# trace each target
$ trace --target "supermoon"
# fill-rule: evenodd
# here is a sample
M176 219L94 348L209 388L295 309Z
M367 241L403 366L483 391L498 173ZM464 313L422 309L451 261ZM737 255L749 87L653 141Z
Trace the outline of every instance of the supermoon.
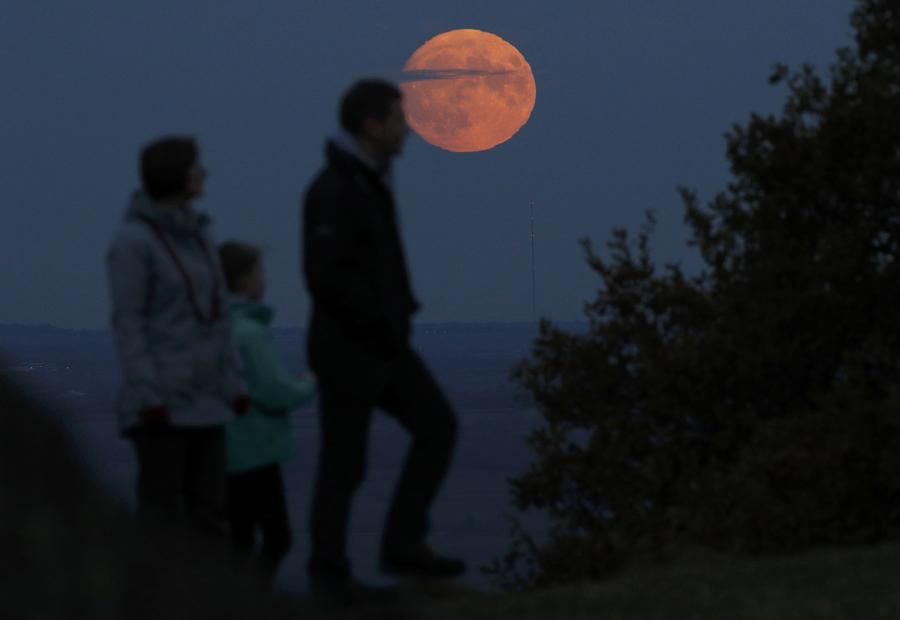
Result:
M407 121L414 131L430 144L454 152L472 152L488 150L510 139L528 120L534 107L536 96L536 85L529 63L514 46L494 34L472 29L448 31L432 38L414 52L405 65L406 80L401 87L404 94L404 109Z

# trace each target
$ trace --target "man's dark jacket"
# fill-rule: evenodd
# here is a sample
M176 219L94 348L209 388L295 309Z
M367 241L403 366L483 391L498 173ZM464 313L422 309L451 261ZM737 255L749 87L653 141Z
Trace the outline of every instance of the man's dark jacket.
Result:
M330 141L326 147L327 165L312 182L306 193L303 211L303 268L313 305L308 337L311 367L318 373L331 372L339 366L352 371L361 357L386 361L408 348L411 316L419 308L410 287L409 278L399 234L393 194L376 172Z

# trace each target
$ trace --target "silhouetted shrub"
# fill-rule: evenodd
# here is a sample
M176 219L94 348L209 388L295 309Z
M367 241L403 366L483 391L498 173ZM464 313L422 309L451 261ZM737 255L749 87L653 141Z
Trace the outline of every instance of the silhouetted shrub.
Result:
M591 327L587 334L573 335L543 321L531 357L515 368L514 377L536 402L545 421L528 439L536 457L529 471L511 482L516 508L546 511L554 525L548 541L539 545L520 529L513 532L513 549L490 570L506 586L534 586L608 575L636 554L653 553L678 542L743 552L788 551L819 544L841 544L897 538L900 521L900 383L900 38L900 1L860 0L851 18L856 45L839 51L826 81L807 65L795 72L776 66L770 82L787 86L787 100L779 115L753 116L726 136L733 180L704 206L692 191L681 190L692 240L704 262L699 274L688 278L677 265L657 266L651 258L652 215L637 236L616 230L605 258L583 240L588 262L603 282L596 296L584 309Z

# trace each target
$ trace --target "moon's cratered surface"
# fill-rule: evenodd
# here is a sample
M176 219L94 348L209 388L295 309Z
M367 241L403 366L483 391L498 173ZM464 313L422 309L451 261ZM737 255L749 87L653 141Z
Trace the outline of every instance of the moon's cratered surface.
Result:
M416 133L433 145L455 152L471 152L487 150L510 139L528 120L534 107L536 96L536 85L529 63L514 46L494 34L474 29L452 30L433 37L414 52L405 65L406 80L402 85L407 121Z

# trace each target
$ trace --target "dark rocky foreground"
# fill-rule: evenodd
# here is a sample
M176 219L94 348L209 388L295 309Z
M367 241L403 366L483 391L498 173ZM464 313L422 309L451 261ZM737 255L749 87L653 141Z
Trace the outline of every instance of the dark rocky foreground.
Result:
M336 609L325 609L302 600L271 596L232 562L226 551L182 532L139 521L110 499L86 473L69 439L40 405L27 399L15 385L0 377L0 618L20 620L57 618L66 619L117 620L151 618L170 619L267 619L331 617ZM402 618L409 616L392 605L391 609L359 607L342 610L341 617Z

